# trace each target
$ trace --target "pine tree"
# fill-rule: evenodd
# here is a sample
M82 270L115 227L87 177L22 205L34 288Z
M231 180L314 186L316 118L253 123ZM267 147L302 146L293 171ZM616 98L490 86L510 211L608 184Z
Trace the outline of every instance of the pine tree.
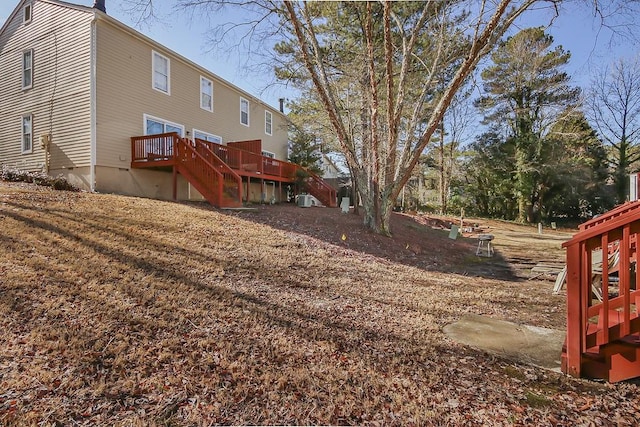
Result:
M514 179L514 197L517 201L518 209L518 220L522 222L535 222L540 214L535 208L540 205L540 193L539 188L546 147L544 136L549 132L549 126L577 105L580 89L569 87L569 76L560 69L569 62L570 54L560 46L551 49L553 38L545 33L542 28L530 28L521 31L500 44L498 48L491 56L493 64L481 73L487 95L478 100L477 105L485 114L484 123L503 123L509 138L513 140L515 152L513 169Z

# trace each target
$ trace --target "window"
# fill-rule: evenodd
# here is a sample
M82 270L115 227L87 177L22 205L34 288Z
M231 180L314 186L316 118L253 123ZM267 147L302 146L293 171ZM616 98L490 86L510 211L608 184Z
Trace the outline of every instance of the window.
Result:
M170 92L170 63L168 58L154 51L152 52L153 82L153 88L159 91L169 94Z
M30 22L31 22L32 16L32 5L29 3L23 7L23 23L26 24Z
M33 84L33 49L31 49L23 52L22 61L22 88L27 89L31 88Z
M265 133L268 135L272 135L272 113L268 111L265 111Z
M249 101L241 97L240 100L240 123L246 126L249 126Z
M184 126L177 124L161 119L146 115L144 115L145 125L145 135L161 134L163 133L176 132L180 137L184 137Z
M152 135L165 133L176 132L180 137L184 137L184 126L144 114L144 135ZM163 157L172 155L173 147L173 140L170 136L159 141L151 141L147 142L146 151L153 154Z
M275 153L263 150L261 154L266 157L273 158L275 158Z
M22 148L21 152L24 154L33 152L33 146L32 141L33 137L32 120L32 115L26 115L22 117L22 129L21 133L22 137Z
M193 134L194 138L211 142L219 144L222 144L222 138L219 136L200 131L196 129L193 129Z
M209 111L213 111L213 86L212 81L206 78L201 76L200 79L200 107L205 110Z

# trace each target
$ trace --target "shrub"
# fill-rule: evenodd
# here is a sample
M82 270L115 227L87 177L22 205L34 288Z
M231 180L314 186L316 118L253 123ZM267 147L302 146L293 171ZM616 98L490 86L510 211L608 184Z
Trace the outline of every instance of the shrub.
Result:
M12 182L22 182L33 183L37 185L51 187L57 190L72 191L80 191L79 188L70 183L61 175L54 177L52 177L42 172L34 172L22 171L18 169L3 166L0 172L0 180Z

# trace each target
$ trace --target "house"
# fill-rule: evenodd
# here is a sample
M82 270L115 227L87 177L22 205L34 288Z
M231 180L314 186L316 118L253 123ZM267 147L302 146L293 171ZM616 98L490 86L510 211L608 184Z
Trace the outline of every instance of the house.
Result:
M72 183L87 190L164 199L200 200L204 197L215 205L225 206L223 192L236 201L283 200L283 185L293 182L296 166L287 162L287 119L284 114L207 70L127 26L97 8L76 5L57 0L21 0L0 30L0 165L64 176ZM311 185L321 189L322 182Z
M353 198L351 177L346 163L342 157L336 153L321 153L321 157L319 161L320 174L325 182L336 190L338 195L338 201L343 197L349 197Z

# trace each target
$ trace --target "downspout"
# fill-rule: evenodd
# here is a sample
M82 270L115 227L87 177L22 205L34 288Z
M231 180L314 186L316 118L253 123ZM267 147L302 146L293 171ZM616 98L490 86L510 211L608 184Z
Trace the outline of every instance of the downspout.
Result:
M97 150L96 147L97 134L96 83L96 65L97 54L96 50L97 34L97 16L94 12L94 18L91 23L90 73L90 190L94 193L96 180L95 174Z

